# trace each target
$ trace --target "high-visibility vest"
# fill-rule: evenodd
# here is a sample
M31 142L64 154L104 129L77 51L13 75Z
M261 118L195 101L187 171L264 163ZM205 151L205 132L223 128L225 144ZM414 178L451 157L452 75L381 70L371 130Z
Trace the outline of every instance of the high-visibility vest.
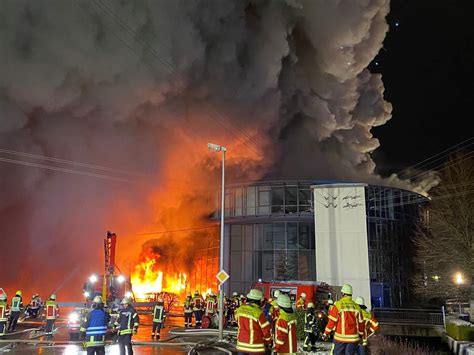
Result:
M51 300L46 301L45 310L46 319L49 320L53 320L57 318L58 316L58 307L56 302Z
M15 296L12 298L12 302L11 311L14 312L19 312L21 311L21 307L22 299L20 296Z
M328 336L334 329L334 340L346 343L358 343L361 336L362 338L365 324L363 318L361 308L353 301L351 296L344 296L334 304L328 315L328 322L324 333Z
M207 315L212 315L215 311L217 307L217 300L215 297L209 296L206 300L206 311Z
M299 309L305 309L305 301L301 296L297 302L296 308Z
M366 310L362 309L362 313L364 321L365 322L364 331L362 336L363 340L363 345L367 345L367 339L376 332L379 328L379 324L375 317L369 312Z
M7 303L3 301L0 301L0 322L5 322L7 321L6 314L7 307Z
M251 304L244 305L238 308L236 314L236 319L238 323L238 327L237 344L236 349L239 351L249 353L263 353L265 350L265 344L271 342L270 328L270 324L263 314L263 312L259 306L251 303Z
M297 353L297 317L295 313L288 313L281 309L280 310L279 315L275 325L275 349L276 353Z
M188 297L185 301L184 306L184 313L192 313L193 311L192 300L189 298Z
M202 308L203 299L202 298L200 295L195 295L193 299L193 310L196 311L201 310Z
M165 317L166 317L165 310L163 305L157 305L159 304L155 305L153 313L153 322L163 323L161 322L163 322Z

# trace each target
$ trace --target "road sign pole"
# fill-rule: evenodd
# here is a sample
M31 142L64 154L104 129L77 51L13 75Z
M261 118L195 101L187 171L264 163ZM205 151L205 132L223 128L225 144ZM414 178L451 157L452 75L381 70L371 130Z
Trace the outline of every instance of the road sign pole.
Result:
M222 150L222 171L221 194L221 214L220 247L220 271L224 271L224 226L225 204L225 154L225 150ZM223 281L219 285L219 320L218 324L219 332L218 331L219 340L223 340L223 319L224 315L223 308L224 296L223 285Z

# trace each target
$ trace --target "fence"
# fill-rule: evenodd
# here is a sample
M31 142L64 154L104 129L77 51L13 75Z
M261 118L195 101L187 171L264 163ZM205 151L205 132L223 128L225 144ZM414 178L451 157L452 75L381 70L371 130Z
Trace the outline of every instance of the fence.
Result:
M444 323L443 314L442 310L432 309L414 309L376 308L374 311L374 315L380 323L394 323L420 325L429 325L442 326Z

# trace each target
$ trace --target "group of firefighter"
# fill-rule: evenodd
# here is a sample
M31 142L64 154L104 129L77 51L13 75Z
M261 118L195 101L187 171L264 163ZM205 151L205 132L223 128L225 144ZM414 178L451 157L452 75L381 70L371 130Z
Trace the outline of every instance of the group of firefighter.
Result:
M22 291L18 290L12 298L10 306L9 307L7 295L4 293L0 293L0 337L4 336L8 333L14 333L18 322L23 311L27 317L33 318L37 318L40 316L40 312L43 311L43 316L46 321L45 326L45 334L49 336L53 335L55 320L59 314L59 309L56 302L56 295L52 294L46 302L42 301L38 294L33 294L31 301L25 309L23 301ZM7 318L7 313L9 310L9 315Z
M324 341L333 340L332 354L336 355L363 354L367 353L368 338L378 330L379 325L374 316L368 311L363 297L352 298L353 290L351 285L347 284L341 288L342 297L335 302L329 299L325 308L317 313L313 302L307 301L305 293L301 294L294 308L289 295L279 290L274 291L274 299L265 299L262 292L257 289L253 289L245 296L234 292L232 298L224 300L224 308L226 324L238 326L237 349L240 353L263 354L272 350L278 354L298 354L297 325L298 317L296 311L304 311L304 325L305 337L303 347L304 352L316 352L316 342L319 337ZM184 306L185 327L192 327L192 319L194 314L196 328L201 327L203 315L211 317L217 314L217 296L210 291L205 300L197 290L194 295L188 294Z

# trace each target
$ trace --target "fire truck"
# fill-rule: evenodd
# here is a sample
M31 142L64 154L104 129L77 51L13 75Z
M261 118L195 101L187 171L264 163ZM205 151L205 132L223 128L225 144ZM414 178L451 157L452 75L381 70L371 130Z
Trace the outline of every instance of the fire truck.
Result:
M317 309L323 309L327 304L327 300L331 298L332 289L326 283L314 281L258 281L254 287L262 291L266 299L275 298L274 293L276 290L288 294L293 304L297 301L302 293L306 293L306 303L313 302Z
M130 279L120 273L116 273L116 270L120 271L117 266L115 260L117 235L107 230L107 235L104 241L104 274L100 275L94 274L89 277L83 288L83 293L87 303L88 302L92 301L95 296L99 295L109 304L126 297L133 298L133 296Z

